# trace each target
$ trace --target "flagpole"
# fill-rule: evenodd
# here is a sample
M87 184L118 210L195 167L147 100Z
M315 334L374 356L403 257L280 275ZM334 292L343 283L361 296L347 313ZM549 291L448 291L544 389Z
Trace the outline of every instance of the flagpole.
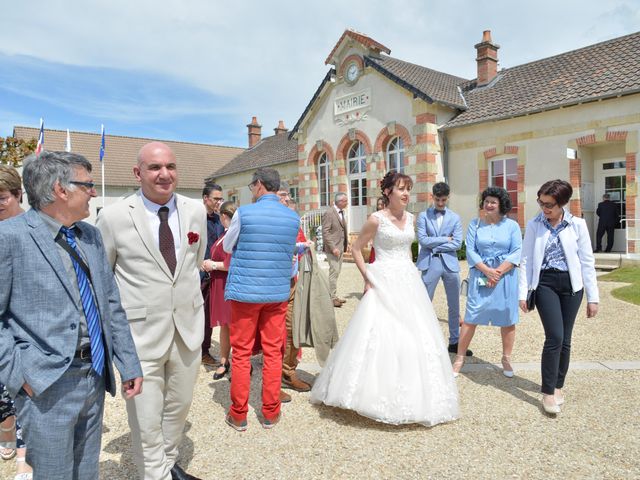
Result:
M101 130L101 151L100 155L101 171L102 194L102 207L105 208L105 173L103 157L104 153L104 126L102 123Z

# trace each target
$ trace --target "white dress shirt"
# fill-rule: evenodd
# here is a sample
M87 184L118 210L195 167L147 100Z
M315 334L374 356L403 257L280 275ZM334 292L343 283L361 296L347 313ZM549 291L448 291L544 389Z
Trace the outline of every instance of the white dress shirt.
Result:
M160 220L158 214L159 209L165 206L169 208L168 222L171 229L174 241L175 254L177 260L181 244L181 237L179 216L176 206L176 199L174 194L171 198L165 205L156 204L145 197L140 189L140 194L146 211L149 224L154 239L155 245L159 247L159 234Z

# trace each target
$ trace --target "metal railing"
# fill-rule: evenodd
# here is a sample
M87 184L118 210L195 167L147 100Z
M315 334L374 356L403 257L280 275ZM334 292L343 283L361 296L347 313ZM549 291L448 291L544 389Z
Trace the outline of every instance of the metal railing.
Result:
M629 243L630 241L634 242L634 253L639 253L636 247L640 241L639 230L638 225L640 222L640 218L634 218L632 219L626 218L620 220L620 223L623 224L626 234L625 244L626 250L626 255L629 255Z
M312 210L304 213L301 218L301 227L307 239L315 238L316 246L317 251L321 251L322 247L322 217L327 208L328 207Z

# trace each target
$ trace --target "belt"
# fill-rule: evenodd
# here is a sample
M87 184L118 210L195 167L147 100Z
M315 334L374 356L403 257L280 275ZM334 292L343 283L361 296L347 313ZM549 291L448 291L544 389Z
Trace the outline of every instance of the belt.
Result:
M442 253L434 253L436 254L432 254L432 257L442 257Z
M85 362L89 362L90 363L92 359L91 356L91 350L90 346L86 346L85 348L78 349L75 353L74 358L79 359Z

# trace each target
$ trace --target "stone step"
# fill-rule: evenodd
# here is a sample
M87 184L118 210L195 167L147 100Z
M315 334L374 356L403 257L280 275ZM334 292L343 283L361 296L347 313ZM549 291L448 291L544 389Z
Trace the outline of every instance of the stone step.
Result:
M621 260L622 254L618 253L594 253L595 261L595 268L599 270L615 270L621 266Z

